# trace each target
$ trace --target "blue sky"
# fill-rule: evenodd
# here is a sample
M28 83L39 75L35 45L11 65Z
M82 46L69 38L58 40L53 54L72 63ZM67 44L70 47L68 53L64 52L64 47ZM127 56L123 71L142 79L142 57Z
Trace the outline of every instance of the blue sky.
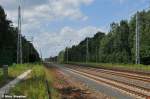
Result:
M129 20L130 18L136 11L146 9L150 7L150 0L23 0L21 1L22 7L22 22L23 20L22 29L22 34L26 36L28 40L29 40L31 36L34 37L34 45L37 49L39 51L41 50L42 54L44 58L57 55L59 51L63 50L67 46L69 47L75 44L77 44L86 37L92 37L97 31L108 32L110 23L114 22L118 22L123 19L127 19ZM2 5L6 11L8 19L12 20L14 22L14 26L17 26L17 7L19 3L17 2L20 0L0 0L0 5Z

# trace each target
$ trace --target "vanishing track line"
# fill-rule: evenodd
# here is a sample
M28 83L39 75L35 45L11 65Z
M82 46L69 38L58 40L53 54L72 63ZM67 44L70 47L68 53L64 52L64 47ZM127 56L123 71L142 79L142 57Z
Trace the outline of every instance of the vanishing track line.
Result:
M127 93L128 94L135 96L136 98L143 99L148 99L146 98L150 97L150 89L148 88L143 87L133 84L128 83L126 82L120 81L113 79L108 78L101 75L96 74L99 72L107 73L108 74L120 76L132 79L140 80L141 82L141 80L148 83L150 82L149 80L150 80L148 76L140 75L138 77L138 74L136 74L117 72L110 70L98 69L82 68L78 66L77 67L67 66L68 67L64 67L66 68L70 71L71 71L78 74L85 76L89 78L97 81L100 82L104 83L114 88L122 91ZM94 74L95 71L96 71L98 72Z
M90 71L94 71L98 73L101 72L99 73L104 73L114 75L128 78L142 81L150 83L150 76L138 74L125 72L116 71L103 69L98 69L90 67L86 68L86 67L77 66L72 68L74 68L74 69L78 68L81 69L85 69Z

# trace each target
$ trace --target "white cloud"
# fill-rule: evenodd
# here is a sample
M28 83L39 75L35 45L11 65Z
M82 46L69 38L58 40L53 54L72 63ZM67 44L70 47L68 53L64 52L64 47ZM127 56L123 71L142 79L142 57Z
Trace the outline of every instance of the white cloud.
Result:
M87 5L91 4L94 0L22 0L22 7L23 19L25 24L27 23L39 21L39 22L45 20L49 21L58 19L62 19L66 18L76 20L86 20L88 17L82 13L81 8L80 10L81 5ZM17 18L16 18L18 14L17 8L18 4L17 0L1 0L0 3L5 8L8 15L8 18L12 20L13 22L17 23Z
M70 27L66 26L56 33L52 32L48 32L42 33L37 37L36 36L34 44L38 46L35 47L38 49L42 48L41 49L46 52L44 54L45 57L54 56L58 54L61 50L65 49L66 46L71 47L73 45L75 45L79 43L79 42L87 37L90 37L95 36L93 35L99 31L103 31L101 29L96 27L90 26L85 27L78 30Z
M48 0L50 1L50 5L52 13L56 16L62 17L60 16L67 17L71 17L73 19L84 19L87 17L85 16L84 16L80 10L80 6L83 4L87 5L92 3L94 1L92 0Z
M73 28L67 27L62 28L60 31L56 32L44 32L41 30L45 27L41 27L44 21L47 23L53 20L61 20L66 19L80 21L84 21L88 19L88 15L87 17L81 10L81 6L85 5L86 6L90 5L94 0L22 0L22 4L23 28L22 27L23 33L38 31L39 33L34 34L34 37L36 34L36 37L34 39L34 44L38 50L41 49L43 50L45 58L46 57L48 57L50 55L54 56L55 55L61 50L65 48L65 46L70 46L74 44L77 44L87 36L91 36L99 30L98 28L90 26L86 27L83 28L78 30ZM16 27L17 25L17 17L18 13L17 8L18 4L17 0L0 0L0 5L2 5L5 9L9 19L13 21L15 25ZM72 40L72 42L68 42L71 40ZM44 30L47 31L49 30Z

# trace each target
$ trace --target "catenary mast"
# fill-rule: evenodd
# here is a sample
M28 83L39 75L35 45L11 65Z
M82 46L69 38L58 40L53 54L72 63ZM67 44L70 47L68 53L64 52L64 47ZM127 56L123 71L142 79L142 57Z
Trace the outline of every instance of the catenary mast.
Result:
M21 30L21 0L19 0L18 13L18 33L17 46L17 62L18 64L22 64L22 43Z

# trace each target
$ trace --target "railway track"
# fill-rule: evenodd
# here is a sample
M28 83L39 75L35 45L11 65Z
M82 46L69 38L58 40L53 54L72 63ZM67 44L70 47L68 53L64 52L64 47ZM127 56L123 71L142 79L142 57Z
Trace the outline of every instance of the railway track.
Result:
M149 82L150 84L150 76L146 76L135 74L128 73L116 71L109 70L101 69L96 69L98 70L95 69L91 71L94 71L106 73L108 73L112 75L116 75L124 77L127 77L132 79L141 80L147 82ZM90 68L90 70L91 70L91 69Z
M68 69L68 70L73 72L84 76L94 80L100 83L106 84L107 86L112 87L116 89L126 93L135 97L139 99L149 99L150 97L150 89L145 87L136 85L137 84L122 81L116 80L112 78L105 77L105 75L99 75L103 72L105 74L113 75L115 76L119 76L127 78L134 80L146 82L148 84L150 84L150 80L149 76L134 74L122 72L116 72L111 70L97 69L89 68L85 68L77 66L66 66L68 67L64 67L67 69Z
M74 66L73 64L72 68L77 69L77 68L81 69L81 68L85 70L97 72L95 73L103 73L113 75L124 77L128 78L142 81L150 83L150 75L148 76L149 75L144 75L132 73L123 72L110 70L102 69L90 68L89 66L88 68L84 67Z

